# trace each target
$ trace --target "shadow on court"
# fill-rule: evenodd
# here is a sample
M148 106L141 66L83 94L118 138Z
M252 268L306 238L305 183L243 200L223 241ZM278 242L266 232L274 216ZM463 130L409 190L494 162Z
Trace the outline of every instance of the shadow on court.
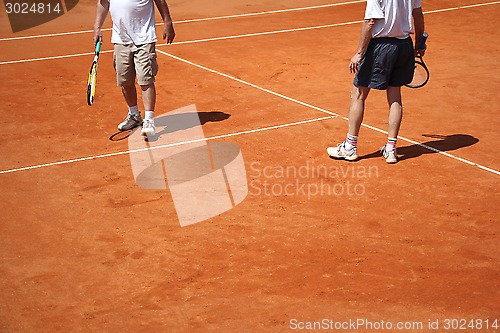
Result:
M422 136L435 139L431 141L423 142L422 145L444 152L447 152L456 150L476 144L480 140L470 135L460 134L446 135L448 136L429 134L423 134ZM399 147L397 149L398 157L399 161L408 160L406 159L416 158L426 154L432 154L437 153L437 151L415 144L409 146ZM382 155L380 151L377 151L360 157L359 160L374 158L380 158Z
M135 129L134 130L120 131L119 131L115 133L111 136L110 135L109 140L114 141L121 141L126 139L132 134Z
M189 113L160 116L159 119L155 119L156 132L156 136L147 139L151 142L157 140L161 135L183 130L193 127L195 124L191 121L185 121L194 115L192 112ZM208 112L198 112L198 116L200 124L203 125L209 122L217 122L226 120L232 115L219 111L212 111ZM112 135L108 140L115 141L121 141L127 139L136 130L120 131ZM166 126L167 123L176 125Z

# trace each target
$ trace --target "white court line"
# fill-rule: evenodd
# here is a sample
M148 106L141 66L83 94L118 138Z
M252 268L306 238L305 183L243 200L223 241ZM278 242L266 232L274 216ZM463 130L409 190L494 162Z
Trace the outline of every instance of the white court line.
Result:
M239 82L244 84L274 95L278 97L283 98L319 111L325 113L347 120L348 119L337 114L311 105L258 86L231 76L208 68L178 57L172 55L158 49L159 53L163 54L194 66ZM120 155L131 153L129 151L116 153L107 154L91 157L52 163L29 167L0 171L0 174L34 169L56 165L66 164L75 162ZM499 171L483 166L465 159L460 158L434 148L403 137L399 137L404 141L421 146L422 147L451 158L469 165L476 166L481 169L495 174L500 175ZM214 139L243 134L251 133L263 130L252 130L243 132L214 137L208 139ZM386 131L364 124L363 126L382 133L387 134ZM440 11L454 10L466 8L470 8L472 6L463 6ZM500 3L500 2L492 2L494 3L489 3L473 5L475 7ZM305 122L310 122L332 118L333 117L327 117L325 118L319 118ZM277 125L283 127L292 125ZM299 124L304 122L300 122L292 124ZM277 127L275 126L270 128L273 129ZM69 56L60 56L63 57L71 57ZM104 51L108 53L112 51Z
M21 63L34 62L39 61L50 60L61 59L77 57L84 56L92 56L96 53L94 52L86 52L88 53L83 53L67 55L55 56L38 58L28 59L9 61L0 62L0 65L14 64ZM113 52L113 50L108 50L104 51L100 51L100 54L109 53Z
M172 45L177 45L190 44L213 41L227 40L240 38L260 36L285 33L304 31L335 27L356 24L363 22L362 20L358 21L354 21L348 22L314 26L300 28L296 28L272 31L256 33L218 37L194 40L178 42L173 43ZM78 54L57 56L16 60L0 62L0 65L14 64L46 60L50 60L92 55L95 53L91 53L82 53ZM500 4L500 1L457 7L425 12L424 14L445 12L477 7ZM106 51L101 51L101 53L108 53L113 51L111 49ZM157 46L163 46L168 44L157 44Z
M313 26L308 27L287 29L256 33L218 37L202 39L193 40L187 41L175 42L171 45L178 45L199 43L204 42L225 40L236 39L240 38L261 36L286 33L320 29L327 28L349 25L361 23L364 21L352 21L350 22L338 23L325 25ZM0 65L14 64L21 63L40 61L45 60L50 60L74 57L90 55L94 55L94 51L90 53L83 53L79 54L58 56L26 59L7 61L0 62ZM111 50L107 50L105 51L101 51L101 53L105 53L114 52ZM161 44L157 44L157 47L168 45L165 43Z
M220 16L205 18L193 19L174 21L174 24L190 23L219 20L235 18L247 17L290 12L324 8L366 2L366 0L359 0L357 1L352 1L340 3L313 6L269 11L251 13ZM93 30L80 30L82 31L65 32L59 33L35 35L14 37L0 38L0 41L10 41L27 39L31 39L72 35L89 33L93 33ZM456 10L477 7L500 4L499 0L498 1L491 2L455 7L446 9L427 11L423 12L426 14L443 12ZM101 31L111 31L111 28L106 28ZM156 25L160 25L164 23L159 23Z
M312 6L268 11L240 14L220 16L204 18L181 20L172 22L175 24L190 23L210 21L238 18L266 15L299 11L326 8L339 6L359 3L366 2L366 0L354 0L356 1L351 1L339 3ZM13 37L0 38L0 41L9 41L27 39L32 39L50 37L55 37L60 36L82 34L89 33L93 33L93 30L82 30L78 31L48 34ZM101 31L111 31L111 28L106 28ZM162 23L157 23L157 26L164 24Z
M358 21L353 21L341 23L337 23L324 25L312 26L300 28L295 28L279 30L264 32L243 34L241 35L237 35L218 37L185 41L178 42L174 43L176 45L189 44L213 41L225 40L241 38L250 37L261 36L284 33L305 31L335 27L349 25L361 23L364 21L359 19ZM160 44L157 46L163 46L167 44Z
M306 107L312 109L322 112L335 117L340 117L346 120L348 119L336 113L327 110L293 98L287 96L273 91L259 86L237 78L232 76L209 68L201 65L196 64L192 62L160 50L157 50L158 53L165 55L177 60L212 73L222 76L262 91L283 99L287 100L292 102Z
M177 60L198 68L218 75L240 83L273 95L293 102L336 117L343 119L347 121L347 118L335 113L286 96L281 94L259 86L235 77L204 66L176 56L160 50L157 50L157 52ZM398 135L399 139L406 142L417 145L424 148L448 157L466 164L477 167L481 169L495 174L500 175L500 171L498 171L471 161L461 158L445 152L429 146L407 138ZM362 126L381 133L388 135L388 132L370 125L363 123Z
M500 4L500 1L495 1L493 2L481 3L479 4L467 5L456 7L448 8L446 9L434 10L423 12L426 14L435 13L439 13L444 12L457 10L464 9L468 9L478 7L486 6L491 5Z
M326 120L335 118L335 116L328 116L302 121L278 125L232 133L214 136L210 137L187 141L150 147L104 154L61 161L11 169L0 171L0 175L44 168L75 163L79 162L95 160L104 158L113 157L151 150L161 149L199 142L226 138L248 134L256 133L283 128L300 125Z

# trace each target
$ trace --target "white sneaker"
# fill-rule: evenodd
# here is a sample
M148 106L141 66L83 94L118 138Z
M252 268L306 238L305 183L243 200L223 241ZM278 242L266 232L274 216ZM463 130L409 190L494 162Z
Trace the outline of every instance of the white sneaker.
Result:
M354 147L348 151L345 147L345 141L340 144L339 144L335 147L331 147L327 148L327 152L329 156L337 159L344 159L349 161L353 161L357 159L358 157L357 153L357 149L358 148Z
M140 115L135 115L128 113L123 122L118 125L118 129L121 131L124 131L132 129L141 125L143 121Z
M154 120L149 119L145 119L143 122L143 127L141 131L141 134L144 136L151 136L155 135L155 127Z
M381 152L387 163L392 164L397 163L398 161L396 151L396 149L390 152L386 150L386 146L384 146L381 148Z

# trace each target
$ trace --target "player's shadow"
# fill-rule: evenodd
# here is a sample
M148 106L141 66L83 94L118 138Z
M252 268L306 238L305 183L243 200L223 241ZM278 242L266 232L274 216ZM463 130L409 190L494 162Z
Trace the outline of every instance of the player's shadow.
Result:
M219 111L211 111L207 112L187 112L185 113L161 116L155 119L156 132L154 136L147 136L147 142L153 142L159 139L162 135L184 130L208 123L209 122L220 122L228 119L232 115Z
M440 152L448 152L474 145L480 140L468 134L456 134L444 136L443 135L423 134L422 136L435 139L435 140L424 142L420 145L416 144L400 147L397 148L398 160L401 161L413 158L416 158L426 154L432 154ZM380 151L377 151L360 157L359 160L374 158L378 158L382 155ZM424 146L430 147L428 149Z
M232 115L219 111L211 111L207 112L188 112L180 114L166 115L155 118L156 134L147 138L147 142L155 142L161 135L183 130L198 126L198 124L203 125L209 122L217 122L226 120ZM128 131L118 132L112 135L109 139L112 141L120 141L128 138L135 130L130 130Z

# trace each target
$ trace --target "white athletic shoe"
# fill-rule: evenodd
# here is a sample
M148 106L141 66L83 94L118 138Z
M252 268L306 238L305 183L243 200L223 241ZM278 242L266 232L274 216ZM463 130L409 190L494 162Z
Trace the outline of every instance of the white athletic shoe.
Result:
M143 127L141 131L141 134L144 136L151 136L155 135L155 127L154 120L149 119L145 119L143 122Z
M121 131L126 131L132 129L141 125L143 121L140 115L135 115L128 113L123 122L118 125L118 129Z
M396 151L396 149L393 149L395 150L389 152L386 150L386 146L384 146L381 148L381 152L387 163L392 164L397 163L398 161Z
M331 147L327 148L327 152L329 156L337 159L344 159L349 161L353 161L357 159L358 159L357 151L356 147L351 148L353 149L347 150L345 147L345 141L340 144L339 144L335 147Z

